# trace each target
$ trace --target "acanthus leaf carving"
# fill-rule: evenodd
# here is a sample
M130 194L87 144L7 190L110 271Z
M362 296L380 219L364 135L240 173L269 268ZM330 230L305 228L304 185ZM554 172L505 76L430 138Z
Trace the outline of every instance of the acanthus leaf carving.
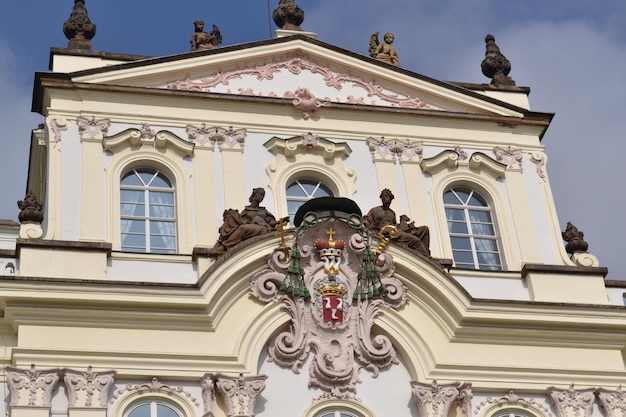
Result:
M241 374L237 377L235 377L219 374L215 376L216 380L215 385L223 397L226 403L228 417L254 417L254 408L256 400L259 395L265 388L265 381L268 377L264 375L254 376L245 376Z
M44 370L38 370L33 363L30 369L21 369L10 366L6 366L7 376L6 378L10 393L10 405L15 406L38 407L51 407L51 403L52 393L62 374L62 370L57 368Z
M65 369L64 381L68 392L68 405L71 407L84 407L89 408L94 407L94 399L97 407L107 408L108 397L108 393L114 381L115 371L94 372L90 365L85 373L83 372L70 369ZM78 395L80 391L84 391L86 395L82 396ZM78 401L80 396L80 403Z
M623 391L621 385L615 390L608 390L601 388L597 390L597 395L603 408L605 411L607 417L618 417L626 415L626 392Z
M435 379L429 384L416 381L411 381L413 399L415 400L420 416L425 417L447 417L450 408L454 402L458 402L467 417L469 417L469 401L472 397L471 384L463 383L438 384Z
M593 403L595 399L595 389L591 388L590 389L576 390L573 383L568 389L561 389L554 387L549 387L548 392L549 396L552 401L558 417L591 417Z

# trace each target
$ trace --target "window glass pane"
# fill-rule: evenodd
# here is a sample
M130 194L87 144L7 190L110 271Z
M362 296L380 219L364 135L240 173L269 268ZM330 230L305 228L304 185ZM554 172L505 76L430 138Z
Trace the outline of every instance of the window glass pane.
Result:
M159 174L152 179L151 183L147 184L151 187L170 188L172 188L170 181L162 174Z
M489 239L475 239L474 241L476 249L479 251L488 252L497 252L498 250L497 245L495 240Z
M452 191L446 191L448 192L444 193L443 199L445 204L449 204L458 205L462 203L460 201Z
M319 182L304 181L300 181L301 184L305 191L308 196L313 196L318 186Z
M152 170L137 170L137 172L140 178L141 178L142 184L146 186L150 184L156 173L156 171Z
M122 216L128 216L141 217L145 216L145 206L142 204L132 204L125 203L121 204L121 212Z
M146 235L141 235L130 233L122 233L122 247L126 248L145 249L146 247Z
M452 248L455 249L459 249L470 250L472 249L470 241L470 238L454 237L452 237L451 240Z
M155 221L150 221L150 234L160 235L175 236L175 222Z
M460 200L461 204L466 204L470 196L470 194L469 190L459 189L454 189L454 193L457 195L459 200Z
M150 218L168 218L172 219L175 218L174 206L170 206L156 205L152 204L150 207Z
M174 205L174 195L172 192L168 192L150 191L149 194L149 199L150 203L171 205Z
M143 203L144 201L145 192L142 190L132 190L122 189L120 195L121 202L128 203Z
M165 404L157 403L157 416L155 417L179 417L179 414L173 409Z
M448 224L449 232L452 234L466 234L468 233L467 224L463 222L450 222L449 220Z
M123 233L145 234L145 220L129 220L123 219L121 222L121 229Z
M125 175L121 182L122 185L129 186L143 186L143 184L138 177L134 171L131 171L131 172Z
M150 404L141 404L133 409L128 415L128 417L151 417L150 414Z
M290 197L305 197L307 196L305 192L298 182L291 184L287 189L287 196Z
M468 205L473 206L481 206L486 207L487 205L484 199L478 195L474 193L473 192L472 196L468 202Z
M488 236L494 236L494 230L492 225L490 224L478 223L480 224L474 223L472 223L472 232L477 235Z
M471 251L453 250L453 257L456 263L463 263L474 264L474 259L473 255Z
M470 219L472 222L476 222L491 223L491 216L489 211L477 210L468 210L469 215Z
M446 208L446 216L448 220L458 220L465 221L465 211L462 209L458 209Z
M500 266L500 262L499 257L497 253L492 253L478 252L477 255L478 259L478 263L482 266L495 266L499 267Z

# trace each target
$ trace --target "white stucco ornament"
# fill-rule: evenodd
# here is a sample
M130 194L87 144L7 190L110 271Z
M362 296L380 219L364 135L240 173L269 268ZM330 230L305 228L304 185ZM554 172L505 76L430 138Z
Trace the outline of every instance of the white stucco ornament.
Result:
M281 251L274 252L268 262L269 267L251 277L251 291L253 296L263 302L280 301L292 319L290 329L278 334L269 344L269 360L298 374L306 361L312 356L309 368L309 385L325 391L324 396L346 398L356 392L362 367L368 370L376 377L381 370L398 363L395 350L388 336L372 333L375 320L383 309L400 307L406 303L406 288L393 276L395 269L392 257L381 251L373 252L370 248L369 232L364 228L359 215L344 215L332 211L310 214L296 231L297 237L288 257Z

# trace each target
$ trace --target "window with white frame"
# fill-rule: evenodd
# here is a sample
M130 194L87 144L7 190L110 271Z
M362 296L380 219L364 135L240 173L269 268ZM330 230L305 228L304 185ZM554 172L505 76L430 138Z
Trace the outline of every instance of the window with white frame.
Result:
M164 402L154 400L138 403L131 407L125 415L125 417L182 417L182 414L172 406Z
M485 199L476 191L466 187L453 187L445 192L443 196L445 210L455 265L459 268L487 270L502 270L502 265L497 236L491 209Z
M152 168L136 168L126 173L122 178L120 185L121 243L121 251L148 253L173 254L177 252L176 237L176 220L175 191L171 181L161 172Z
M330 412L325 412L318 417L355 417L355 415L353 414L349 414L345 412L341 411L334 411Z
M298 179L288 185L286 190L288 213L289 218L293 220L298 209L306 202L314 198L325 197L333 197L334 194L330 188L321 181L316 179Z

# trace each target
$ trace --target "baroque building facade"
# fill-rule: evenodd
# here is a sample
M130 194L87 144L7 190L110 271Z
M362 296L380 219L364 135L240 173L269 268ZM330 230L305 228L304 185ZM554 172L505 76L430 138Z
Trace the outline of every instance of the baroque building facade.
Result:
M95 28L71 33L68 48L52 48L50 72L36 74L33 107L46 121L32 132L27 195L20 203L20 223L0 222L0 284L4 409L10 417L202 417L206 416L337 417L501 417L623 417L626 314L621 284L604 280L607 271L588 250L582 234L571 224L561 233L547 171L548 159L542 141L553 115L530 110L527 87L518 87L508 76L510 65L489 35L483 70L494 82L482 85L444 82L322 42L300 28L300 11L293 1L282 0L275 14L282 23L275 38L241 45L199 48L179 55L151 58L91 51ZM88 22L83 1L78 0L73 14Z

